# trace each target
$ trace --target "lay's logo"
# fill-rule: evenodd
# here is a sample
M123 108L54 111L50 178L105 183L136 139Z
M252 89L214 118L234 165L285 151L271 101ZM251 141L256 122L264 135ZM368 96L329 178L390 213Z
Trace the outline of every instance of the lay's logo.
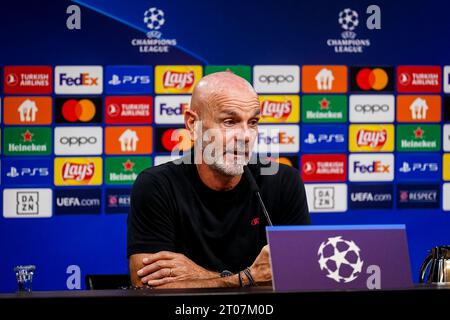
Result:
M267 96L262 95L264 96L259 96L259 98L261 109L261 123L274 123L278 122L293 123L297 123L299 120L299 97L294 95L279 96L275 95Z
M195 75L193 71L187 72L177 72L167 71L164 73L163 80L163 84L164 88L174 88L182 90L191 88L194 83L195 77Z
M93 158L55 158L54 170L55 174L54 181L56 186L61 185L100 185L102 182L102 159L98 156Z
M62 172L63 170L62 177L64 181L72 180L79 181L87 181L91 180L94 175L95 169L95 165L91 162L83 164L67 162L63 164Z
M202 75L202 66L156 66L155 71L155 93L192 93L193 89L195 85L200 79Z
M387 131L385 130L368 130L362 129L358 131L357 136L357 146L360 147L368 146L374 148L379 148L383 147L386 142L387 136Z
M349 148L351 152L369 152L384 151L386 152L393 151L394 147L394 129L393 125L381 125L377 126L363 125L350 125L349 133L351 138L349 138L350 144Z

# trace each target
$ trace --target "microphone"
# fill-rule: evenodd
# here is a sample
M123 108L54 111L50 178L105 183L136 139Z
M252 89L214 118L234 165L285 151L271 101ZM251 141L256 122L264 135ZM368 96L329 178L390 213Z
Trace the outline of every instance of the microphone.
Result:
M269 226L273 226L270 217L262 200L259 190L259 188L250 170L246 164L243 168L246 177L250 185L251 190L255 193L262 208L267 221Z

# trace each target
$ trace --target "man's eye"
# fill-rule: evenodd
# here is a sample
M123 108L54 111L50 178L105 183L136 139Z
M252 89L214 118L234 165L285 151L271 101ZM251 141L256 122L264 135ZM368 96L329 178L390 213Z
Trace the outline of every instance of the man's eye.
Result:
M250 120L249 125L252 126L257 126L259 121L259 119L252 119L254 120Z
M230 126L234 125L234 121L232 120L225 120L223 123L225 124L223 125Z

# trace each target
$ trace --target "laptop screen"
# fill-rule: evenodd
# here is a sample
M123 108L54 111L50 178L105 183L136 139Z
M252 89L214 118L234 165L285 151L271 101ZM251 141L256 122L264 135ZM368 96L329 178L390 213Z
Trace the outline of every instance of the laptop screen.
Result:
M412 287L412 281L408 248L405 229L405 225L350 225L346 226L279 226L267 227L267 235L269 243L274 291L297 291L343 289L388 289Z

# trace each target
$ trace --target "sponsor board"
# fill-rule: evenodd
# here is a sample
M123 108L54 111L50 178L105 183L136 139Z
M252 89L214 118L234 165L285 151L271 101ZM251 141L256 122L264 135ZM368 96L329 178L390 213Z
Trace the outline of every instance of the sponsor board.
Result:
M313 213L316 212L343 212L347 211L347 185L342 183L343 184L305 184L305 188L306 192L309 211Z
M54 184L57 186L69 186L73 185L77 186L84 185L102 185L102 157L64 158L54 158Z
M394 177L394 154L380 154L373 153L369 154L349 154L349 180L352 181L362 182L363 181L393 181Z
M25 188L21 189L3 189L3 218L48 218L52 216L52 189L40 188L32 189Z
M349 192L349 208L358 210L359 209L392 209L394 200L393 185L389 184L350 184L348 194Z
M349 126L349 148L350 152L392 152L394 149L394 126L391 124L369 125L359 125L353 124Z
M436 209L440 208L440 184L397 184L397 208L402 209L418 209L427 208L431 209L435 208Z
M101 195L102 191L99 189L89 189L91 188L77 189L72 188L70 189L65 189L57 188L55 191L55 201L54 206L56 215L71 214L101 214Z
M300 90L300 67L295 65L255 65L253 68L253 85L256 92L261 93L298 93Z

